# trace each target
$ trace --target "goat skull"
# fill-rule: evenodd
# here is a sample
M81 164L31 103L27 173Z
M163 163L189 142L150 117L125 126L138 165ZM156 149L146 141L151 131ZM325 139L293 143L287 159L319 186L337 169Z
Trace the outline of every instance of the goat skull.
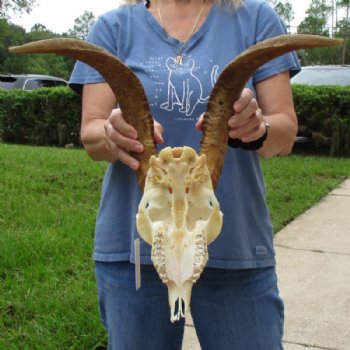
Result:
M171 308L171 321L179 320L180 316L184 317L189 306L192 286L200 276L208 259L207 244L211 243L221 231L222 221L222 214L213 190L205 155L198 156L192 148L185 147L181 148L166 148L159 153L158 158L152 156L150 160L150 168L147 174L144 193L140 203L137 218L137 225L138 231L143 239L152 246L152 261L162 281L167 285L169 294L169 301ZM176 301L178 301L178 308L176 313Z
M153 138L153 121L143 87L133 72L109 52L94 45L75 39L52 39L40 41L9 49L13 52L24 53L54 53L72 57L88 64L100 72L109 84L122 110L124 119L136 129L139 141L144 144L144 152L132 155L140 161L141 167L136 173L140 187L144 192L137 217L137 226L140 234L145 241L152 245L152 260L162 281L167 284L171 309L171 321L178 320L189 306L192 285L199 277L208 259L207 245L217 237L221 229L222 217L214 192L223 164L226 152L228 135L228 119L231 115L233 103L238 99L247 81L260 66L276 57L293 50L338 45L342 44L344 40L308 35L282 35L256 44L241 54L224 69L213 88L204 117L200 156L190 147L166 149L160 152L158 158L155 157L156 149ZM177 313L174 306L179 299ZM183 301L186 307L183 311Z

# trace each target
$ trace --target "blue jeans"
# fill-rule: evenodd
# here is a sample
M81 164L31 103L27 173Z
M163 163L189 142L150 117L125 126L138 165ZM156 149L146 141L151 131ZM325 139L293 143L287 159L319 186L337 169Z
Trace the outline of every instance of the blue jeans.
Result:
M283 350L282 342L283 328L283 303L279 296L277 286L277 280L274 267L265 268L241 270L227 270L206 268L201 277L193 287L191 303L191 311L196 331L202 350ZM140 290L135 291L134 265L126 262L116 262L108 263L96 262L95 266L98 285L99 304L102 321L108 332L108 350L181 350L184 330L184 320L173 323L170 322L170 312L168 301L167 287L160 280L153 266L141 266L142 285Z

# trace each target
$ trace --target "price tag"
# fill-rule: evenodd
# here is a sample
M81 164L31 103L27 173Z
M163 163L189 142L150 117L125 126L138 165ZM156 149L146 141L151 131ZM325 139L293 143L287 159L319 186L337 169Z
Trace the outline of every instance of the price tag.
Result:
M141 287L141 277L140 258L140 240L138 237L134 242L134 246L135 264L135 284L136 290L139 290Z

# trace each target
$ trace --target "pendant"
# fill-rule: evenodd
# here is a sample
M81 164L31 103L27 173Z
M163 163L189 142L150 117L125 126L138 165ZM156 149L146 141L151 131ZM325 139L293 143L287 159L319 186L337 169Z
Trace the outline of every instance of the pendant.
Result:
M182 65L182 61L183 59L182 55L177 55L175 58L175 63L181 65Z

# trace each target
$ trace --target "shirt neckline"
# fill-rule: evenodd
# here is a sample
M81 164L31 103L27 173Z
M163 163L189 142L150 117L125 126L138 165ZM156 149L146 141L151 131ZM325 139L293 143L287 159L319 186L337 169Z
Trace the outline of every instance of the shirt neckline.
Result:
M145 19L153 31L155 31L160 37L174 48L177 49L183 47L185 52L189 50L209 29L210 23L214 14L215 5L213 4L205 20L201 26L189 39L185 44L181 41L174 37L168 35L164 29L160 24L142 3L138 5L141 6L141 10Z

